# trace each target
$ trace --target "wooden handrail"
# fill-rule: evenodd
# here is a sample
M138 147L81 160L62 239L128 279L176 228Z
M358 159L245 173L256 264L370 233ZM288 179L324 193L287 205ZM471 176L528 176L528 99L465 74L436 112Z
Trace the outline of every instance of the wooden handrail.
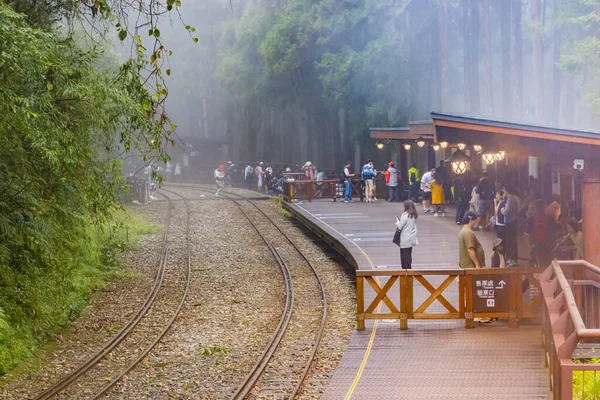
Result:
M564 275L562 267L583 267L587 269L600 274L600 268L584 260L576 260L560 261L554 260L552 263L552 267L560 287L565 297L565 303L578 337L581 338L596 338L600 339L600 329L588 329L586 327L578 307L573 293L568 281Z
M565 298L564 302L567 308L575 329L578 335L585 329L585 325L578 309L576 301L569 284L564 274L558 261L554 260L552 263L552 267L557 280Z

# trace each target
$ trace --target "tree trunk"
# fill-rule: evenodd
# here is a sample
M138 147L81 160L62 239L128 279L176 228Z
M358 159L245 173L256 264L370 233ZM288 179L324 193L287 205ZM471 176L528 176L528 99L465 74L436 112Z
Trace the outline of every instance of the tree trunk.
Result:
M513 100L513 117L518 119L522 118L523 112L523 76L522 55L523 51L522 36L522 4L521 0L513 0L512 8L511 12L513 14L511 19L512 23L511 29L512 33L511 38L511 57L512 61L511 65L512 69L512 76L514 80L512 102Z
M511 89L512 85L511 78L511 65L510 42L510 21L511 4L508 0L501 2L501 18L500 22L502 42L502 83L501 81L502 91L503 115L505 119L509 119L512 117L511 106Z
M554 124L559 125L561 122L560 113L561 115L561 84L562 78L561 71L558 65L560 61L560 50L562 39L561 31L559 26L555 23L554 27L553 38L553 78L553 105L551 115L552 115ZM557 6L555 3L555 13L557 10Z
M482 6L482 18L484 27L483 30L483 35L485 54L485 67L486 75L485 73L486 85L486 111L488 115L492 115L495 113L493 83L493 63L491 34L491 30L489 17L490 7L490 0L485 0Z
M535 116L537 123L544 123L544 99L543 76L543 48L542 13L542 7L541 0L531 0L531 15L533 23L533 62L535 91Z
M565 94L564 119L565 126L572 126L575 121L574 117L575 111L576 96L575 89L576 82L574 76L570 74L566 74L565 90Z
M344 107L338 107L338 121L339 143L339 157L343 160L339 162L345 162L344 159L348 157L348 153L346 149L346 112Z
M438 14L436 23L432 24L431 34L430 38L432 51L432 61L430 67L429 75L431 77L429 87L431 95L431 109L437 111L442 111L441 100L442 95L441 80L440 36L440 26L439 21L440 7L438 7L437 12Z
M470 111L476 114L480 114L480 97L479 88L480 84L479 79L479 45L480 29L479 0L471 0L470 9L470 16L471 20L470 24L470 45L471 49L470 54L470 70L471 74L470 91Z
M450 101L449 97L448 74L448 34L449 36L448 27L448 0L440 0L439 20L440 46L439 52L440 58L440 73L441 95L440 103L442 111L449 111L449 107Z
M208 121L207 104L207 100L204 96L202 99L203 117L203 125L204 137L206 138L210 138L210 135Z
M471 90L473 83L471 79L472 75L471 69L472 65L472 57L471 52L472 48L471 43L472 39L470 29L471 25L470 12L471 0L463 0L463 19L462 23L463 43L463 61L464 83L463 87L464 105L464 111L470 111L472 102L471 101L472 90Z

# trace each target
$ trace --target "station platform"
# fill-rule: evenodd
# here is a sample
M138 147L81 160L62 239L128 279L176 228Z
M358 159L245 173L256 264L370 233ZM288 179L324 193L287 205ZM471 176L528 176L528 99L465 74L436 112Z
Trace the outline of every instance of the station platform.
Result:
M324 395L324 399L511 399L551 399L548 370L545 366L539 326L523 323L517 328L510 328L508 322L502 320L485 323L475 322L475 329L465 329L465 320L408 320L408 330L400 330L398 320L365 321L365 330L355 330L345 353ZM358 271L369 270L400 269L399 248L392 243L395 226L395 216L403 212L403 203L389 203L382 201L376 203L319 201L282 203L284 208L343 255ZM419 246L413 248L413 269L425 270L458 269L458 233L462 227L455 224L454 209L449 209L446 217L423 214L419 205L419 217L417 221ZM490 232L476 232L486 254L486 265L490 262L494 234ZM452 282L443 293L449 303L456 304L459 297L459 282ZM431 291L418 282L413 289L415 302L420 304L430 296ZM447 311L437 299L427 307L427 312L440 313ZM444 283L444 276L432 276L427 278L435 289ZM365 299L374 299L377 293L366 284ZM400 289L394 286L388 293L389 299L398 299ZM379 286L385 285L385 277Z

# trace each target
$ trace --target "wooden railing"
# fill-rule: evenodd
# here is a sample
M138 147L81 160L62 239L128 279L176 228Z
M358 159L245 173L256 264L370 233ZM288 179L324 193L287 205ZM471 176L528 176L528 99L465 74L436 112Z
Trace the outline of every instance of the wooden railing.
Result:
M320 199L331 199L335 201L344 199L345 183L339 179L333 179L320 181L314 180L306 180L284 181L282 185L282 196L283 200L288 202L301 201L310 201ZM362 201L364 197L364 190L360 178L353 178L350 182L353 199ZM376 196L382 200L387 197L387 187L383 176L378 175L376 179ZM402 183L399 183L400 187L398 190L402 190ZM400 193L397 194L402 197Z
M555 400L585 399L600 398L600 364L588 362L600 358L600 268L585 261L554 261L541 276L540 281L545 304L542 338L546 356L546 362L549 368L551 385Z
M510 327L517 327L519 319L537 316L541 304L540 287L536 276L542 272L538 269L526 268L517 268L495 269L476 269L405 270L401 269L369 270L356 270L357 310L357 330L364 330L366 320L385 319L399 319L401 329L408 329L408 319L464 319L466 328L473 327L474 318L497 318L508 319ZM429 294L423 301L416 296L415 285L421 285ZM366 299L365 282L373 289L375 296L371 301ZM427 310L437 301L438 310L432 312ZM525 302L524 295L532 298ZM393 290L395 299L389 298ZM450 287L456 293L450 293ZM457 287L453 285L458 280Z

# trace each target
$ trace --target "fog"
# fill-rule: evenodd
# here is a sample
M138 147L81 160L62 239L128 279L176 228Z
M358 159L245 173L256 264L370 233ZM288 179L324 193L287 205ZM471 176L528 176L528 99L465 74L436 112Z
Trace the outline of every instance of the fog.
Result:
M592 27L573 24L574 18L586 15L588 9L557 0L509 0L497 1L455 0L385 1L287 0L206 0L182 2L181 19L173 15L162 22L161 30L164 46L174 52L167 62L172 74L166 81L169 91L167 109L184 144L175 148L171 157L181 157L177 152L208 146L201 161L213 162L226 159L298 164L309 160L323 168L338 169L345 159L353 158L358 146L366 157L373 148L368 127L402 127L413 121L428 119L431 111L464 113L540 125L592 129L598 123L589 102L593 70L577 57L577 41L585 38Z

